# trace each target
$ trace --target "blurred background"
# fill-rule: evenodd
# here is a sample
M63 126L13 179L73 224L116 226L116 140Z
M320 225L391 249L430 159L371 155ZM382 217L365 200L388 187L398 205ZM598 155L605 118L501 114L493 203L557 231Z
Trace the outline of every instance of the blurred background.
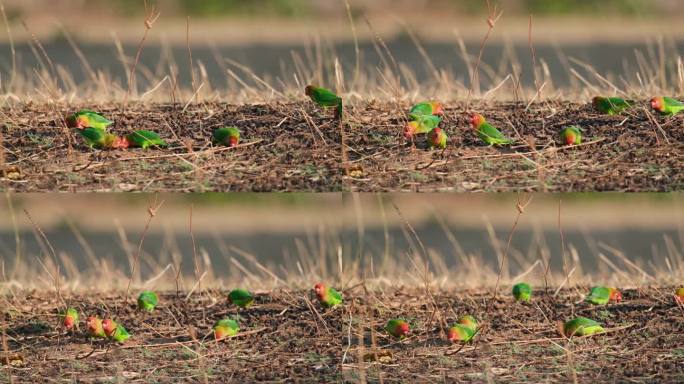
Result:
M404 195L304 194L282 195L269 194L163 195L118 195L52 195L48 201L41 195L5 196L0 206L0 288L50 286L49 273L58 265L65 284L75 289L106 284L122 285L130 274L132 262L149 217L147 204L163 203L152 220L141 251L141 272L135 282L169 289L174 286L173 278L179 270L188 282L196 278L195 256L206 286L222 287L238 284L253 286L308 286L313 280L326 279L348 283L365 277L379 283L419 284L426 255L436 282L442 286L491 286L503 253L509 254L503 281L523 278L540 284L548 265L549 281L561 284L564 274L563 256L575 282L625 282L629 284L667 283L684 277L684 196L675 194L618 195L614 194L530 195L460 195L452 194ZM519 203L525 205L506 253L507 240L517 216Z
M227 73L232 69L246 84L255 85L252 72L280 91L313 80L324 83L333 83L336 58L347 78L353 77L356 64L356 37L362 70L374 75L388 51L403 68L394 68L404 73L403 85L428 84L437 80L435 70L449 74L446 78L468 85L468 73L486 30L487 6L484 0L348 0L319 0L167 0L156 2L148 0L147 13L157 10L160 16L150 31L141 58L139 86L145 90L154 87L166 75L176 79L181 86L189 88L193 79L190 68L206 82L203 92L234 90L243 86ZM509 74L518 77L523 86L533 86L534 76L529 44L529 16L533 15L533 32L538 68L548 82L546 90L583 85L582 77L592 83L592 73L598 73L619 86L641 82L644 87L657 71L672 73L666 80L677 80L677 57L684 48L683 6L678 0L492 0L491 4L503 13L484 53L482 87L493 87ZM13 67L32 74L30 69L46 65L46 55L54 65L65 70L65 85L92 81L95 73L102 80L125 83L128 67L144 32L145 2L141 0L2 0L10 28L0 28L0 74L7 88ZM45 54L32 40L33 35L42 43ZM13 50L17 60L12 64Z

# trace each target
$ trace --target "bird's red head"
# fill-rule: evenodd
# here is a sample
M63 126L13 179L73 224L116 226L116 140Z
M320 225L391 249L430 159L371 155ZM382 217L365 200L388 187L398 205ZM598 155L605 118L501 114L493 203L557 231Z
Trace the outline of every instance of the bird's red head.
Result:
M102 325L103 329L108 336L112 336L110 335L115 331L116 327L116 325L113 320L109 319L105 319L104 321L103 319Z
M73 328L75 324L75 319L71 316L67 315L64 317L63 326L67 329L71 329Z
M313 93L314 86L312 85L308 85L305 89L305 93L307 96L311 96Z
M621 293L618 289L612 288L611 287L610 300L618 303L622 301L622 295Z
M407 141L408 140L412 140L415 135L418 128L418 123L414 121L412 121L408 123L407 124L404 131L404 135Z
M675 301L681 305L684 305L684 286L683 288L679 288L675 293Z
M458 335L455 329L449 329L447 333L447 339L452 342L453 342L458 340Z
M438 102L433 102L431 103L433 110L433 114L436 115L444 115L444 108L442 104Z
M98 321L99 319L95 316L91 316L87 318L86 323L87 326L89 330L94 331L98 329Z
M575 144L576 140L576 137L574 133L569 131L565 133L565 141L566 145L571 145Z
M404 322L398 325L398 327L397 332L400 337L405 336L403 337L408 336L409 332L410 332L409 325L408 323Z
M474 129L478 129L480 126L486 122L485 118L482 115L478 114L474 114L472 117L470 122L472 126Z
M657 111L661 112L663 111L665 106L664 99L665 98L659 97L655 97L650 101L651 105L652 108Z
M66 124L67 122L67 127L72 128L83 129L87 128L88 124L88 119L84 116L80 116L70 115L65 118Z
M128 139L125 137L117 137L113 140L115 141L112 143L112 148L115 149L126 149L130 147L130 143Z
M229 139L229 145L230 147L234 147L238 146L239 142L239 138L235 136L231 136Z
M325 297L326 288L323 283L319 283L315 285L314 290L315 293L319 299L321 299Z

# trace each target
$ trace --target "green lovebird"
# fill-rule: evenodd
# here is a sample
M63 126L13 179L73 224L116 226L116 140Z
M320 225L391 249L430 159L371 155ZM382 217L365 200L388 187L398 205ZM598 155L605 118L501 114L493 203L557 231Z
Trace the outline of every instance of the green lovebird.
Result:
M213 136L213 143L216 145L224 145L230 147L234 147L239 144L240 138L241 133L239 129L235 127L223 127L225 128L220 128L214 131Z
M117 136L96 128L86 128L78 131L81 136L90 148L103 149L120 149L127 148L128 145L125 139L122 139Z
M443 115L444 113L443 105L441 103L432 101L433 102L425 102L419 103L412 107L409 113L410 118L413 120L417 120L421 117L426 116L438 115Z
M582 133L583 131L581 127L575 126L571 126L562 130L560 135L562 143L569 146L582 144Z
M465 316L460 317L457 323L470 329L473 331L477 331L478 325L477 321L473 316L469 315L465 315Z
M70 307L61 314L62 322L65 329L69 331L73 330L74 328L78 328L79 318L79 312L74 308Z
M476 330L462 324L455 324L451 327L450 327L447 333L447 339L452 342L470 342L476 334Z
M150 131L144 130L140 130L126 136L126 140L129 146L139 148L146 149L152 147L165 148L169 145L163 140L160 137L157 133Z
M684 305L684 287L680 287L682 288L678 288L675 293L675 301L681 305Z
M137 303L139 310L150 312L154 311L154 310L158 303L158 296L155 292L151 291L142 291L138 297Z
M593 287L590 292L586 299L589 302L596 305L605 305L612 301L616 302L620 302L622 299L622 295L620 291L615 288L603 287Z
M412 140L416 135L421 134L425 134L429 133L434 129L441 123L441 118L438 116L434 116L431 115L427 116L421 116L416 120L408 122L406 126L404 131L404 135L407 140Z
M217 321L214 326L213 329L215 340L219 341L224 339L230 337L237 335L239 331L239 326L238 322L232 319L227 318Z
M336 108L336 118L341 119L343 115L343 100L330 90L312 85L310 85L305 88L306 95L310 97L312 101L320 107L325 109L330 108Z
M410 326L405 320L401 319L390 319L384 329L389 334L394 337L398 339L402 339L408 336L410 330Z
M106 319L102 322L102 326L107 337L114 341L118 343L123 343L127 341L130 337L130 335L126 329L120 324L111 319Z
M576 318L565 323L566 324L559 323L560 326L559 329L564 336L569 338L573 336L587 336L596 334L604 332L604 328L597 322L593 320L583 317L578 317Z
M529 302L531 298L532 293L532 289L530 285L526 283L520 283L515 285L514 285L512 289L512 293L516 301Z
M102 131L106 131L107 129L113 122L107 119L98 113L90 110L82 110L71 115L66 117L67 126L70 128L76 128L80 129L91 128L98 129Z
M490 146L499 145L506 145L513 144L514 140L510 139L505 136L496 128L487 122L483 116L479 114L475 114L471 119L471 123L472 127L476 130L478 137L483 141Z
M229 293L228 298L229 302L241 308L245 308L250 306L253 302L254 298L252 294L248 291L243 289L234 289Z
M320 303L325 307L329 308L334 307L342 303L343 299L342 294L333 288L331 287L326 287L323 283L319 283L314 286L314 291Z
M95 316L91 316L87 318L86 324L89 337L98 338L102 338L106 337L103 327L103 322L99 317Z
M656 97L651 100L651 104L652 108L658 112L663 115L669 115L673 116L684 110L684 103L672 98L666 97Z
M430 133L428 139L428 143L431 148L437 148L444 149L447 147L448 137L447 135L441 128L437 127Z
M594 97L592 103L594 108L598 111L604 114L613 115L617 115L626 110L632 107L633 102L620 98L616 97L602 97L598 96Z

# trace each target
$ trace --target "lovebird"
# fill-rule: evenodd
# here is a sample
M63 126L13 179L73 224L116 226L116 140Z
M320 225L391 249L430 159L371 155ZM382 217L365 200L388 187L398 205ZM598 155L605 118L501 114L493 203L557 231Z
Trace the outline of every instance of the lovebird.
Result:
M128 147L128 142L124 139L117 137L117 136L96 128L86 128L78 131L81 136L90 148L101 149L123 149Z
M672 98L666 97L656 97L651 100L651 107L656 111L663 115L668 115L673 116L684 110L684 103Z
M81 129L92 128L100 130L104 132L113 122L107 119L103 116L96 112L89 110L82 110L73 114L74 115L67 116L66 120L68 128L74 128Z
M677 289L675 293L675 301L681 305L684 305L684 287L680 287L682 288Z
M87 332L90 337L97 338L102 338L106 337L103 327L103 323L101 319L97 316L91 316L86 320Z
M144 130L140 130L126 136L126 140L131 148L132 147L146 149L152 147L165 148L169 145L163 140L160 137L157 133L150 131Z
M325 307L329 308L334 307L342 303L343 299L342 294L333 288L331 287L326 287L323 283L319 283L314 286L314 291L320 303Z
M532 293L532 289L530 285L526 283L520 283L515 285L514 285L512 289L512 293L516 301L529 302L531 298Z
M220 341L228 337L236 336L239 331L239 326L238 322L232 319L225 318L216 322L213 328L214 335L216 341Z
M465 316L460 317L456 323L464 326L472 330L472 331L476 331L478 327L478 325L477 321L473 316L469 315L465 315Z
M392 336L398 339L403 339L408 336L410 330L410 326L405 320L401 319L393 319L388 321L388 322L384 329Z
M471 124L474 130L475 129L477 134L480 139L490 146L499 145L506 145L513 144L514 140L508 138L496 128L487 122L483 116L479 114L474 114L471 119Z
M429 134L428 139L428 143L431 148L437 148L444 149L447 147L448 137L447 135L441 128L437 127Z
M593 287L590 292L586 299L589 302L596 305L605 305L612 301L616 302L620 302L622 299L622 295L620 291L615 288L603 287Z
M158 296L155 292L151 291L142 291L138 297L137 301L138 309L144 311L150 312L154 311L154 310L158 303Z
M615 97L602 97L598 96L594 97L592 103L594 108L599 112L610 115L617 115L626 110L632 107L632 102L621 98Z
M305 88L306 95L310 97L312 101L320 107L325 109L330 108L336 108L336 118L341 119L343 115L343 100L330 90L312 85L310 85Z
M250 306L253 302L254 298L252 294L248 291L243 289L234 289L229 293L228 298L229 302L241 308L245 308Z
M447 333L447 339L452 342L470 342L476 334L476 329L472 329L466 325L460 324L455 324L450 327Z
M571 126L562 130L560 135L562 143L569 146L582 144L582 133L583 131L581 127L575 126Z
M559 329L564 336L569 338L573 336L587 336L596 334L604 332L604 328L597 322L593 320L583 317L578 317L561 325Z
M412 107L409 113L409 117L413 120L417 120L421 117L426 116L431 116L433 115L440 116L444 114L444 109L442 104L438 102L433 101L431 102L425 102L419 103Z
M213 136L213 144L218 145L224 145L230 147L234 147L238 145L240 140L240 135L241 133L239 129L235 127L223 127L225 128L220 128L214 131Z
M73 330L74 328L78 329L79 317L79 312L74 308L70 307L61 314L62 322L63 325L66 330L69 331Z
M114 341L118 343L123 343L127 341L130 337L129 332L120 324L111 319L106 319L102 322L102 326L107 337Z
M431 115L427 116L422 116L415 120L408 122L406 126L404 131L404 135L407 140L412 140L416 135L421 134L425 134L429 133L434 129L441 123L441 118L438 116L434 116Z

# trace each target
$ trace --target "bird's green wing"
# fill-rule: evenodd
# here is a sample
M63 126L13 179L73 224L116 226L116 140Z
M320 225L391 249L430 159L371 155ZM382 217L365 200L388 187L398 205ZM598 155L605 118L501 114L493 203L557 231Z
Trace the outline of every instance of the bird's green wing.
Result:
M410 111L409 115L412 120L417 120L424 116L428 116L433 115L433 108L431 104L427 102L423 102L415 105Z
M152 147L166 148L169 145L163 140L162 140L158 134L154 132L145 130L141 130L133 133L127 136L128 141L135 147L146 149Z
M112 335L112 339L119 343L123 343L129 339L130 338L130 334L129 333L123 326L119 324Z
M83 115L87 117L90 127L102 130L106 130L109 125L113 124L113 122L109 120L100 114L96 112L88 110L84 110L80 112L79 111L79 115Z
M608 303L610 299L610 289L605 287L593 287L590 292L590 293L587 297L587 301L597 305L604 305Z
M317 103L322 106L329 107L337 107L341 103L341 99L333 92L329 90L324 88L317 87L312 89L312 99Z
M87 128L79 130L79 134L82 136L86 143L90 148L101 148L104 146L106 134L102 131L98 129L94 128Z
M329 288L328 291L328 297L330 302L332 306L342 303L343 299L343 298L342 294L333 288Z
M488 123L483 123L478 130L478 134L483 141L490 145L501 145L512 144L514 141L508 138L501 132L495 127Z

